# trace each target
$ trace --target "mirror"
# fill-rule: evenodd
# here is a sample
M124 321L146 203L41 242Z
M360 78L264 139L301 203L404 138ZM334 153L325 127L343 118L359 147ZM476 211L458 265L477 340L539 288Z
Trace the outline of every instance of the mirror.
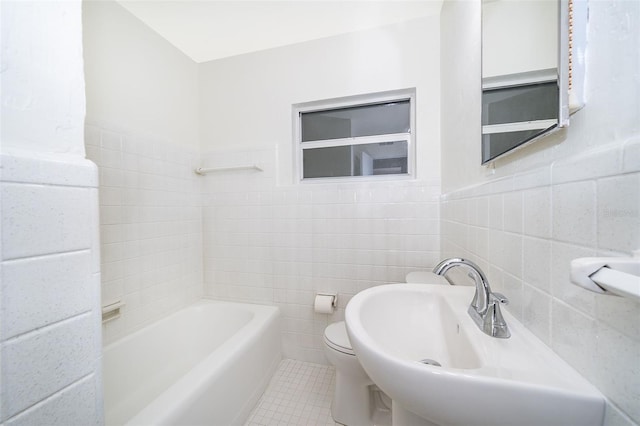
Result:
M562 58L568 59L568 49L564 49L564 31L562 23L565 19L563 8L568 7L567 0L483 0L482 5L482 164L488 163L512 150L568 125L568 91L563 89L567 74Z

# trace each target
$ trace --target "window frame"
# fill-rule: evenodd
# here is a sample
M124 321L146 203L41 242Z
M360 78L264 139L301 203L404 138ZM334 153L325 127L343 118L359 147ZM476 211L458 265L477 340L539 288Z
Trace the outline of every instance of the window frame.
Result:
M367 181L415 179L416 173L415 147L416 129L416 89L403 89L387 92L383 92L294 104L292 108L294 155L294 173L296 183L358 182ZM394 102L409 101L409 113L410 127L408 133L400 133L353 137L302 142L302 127L301 118L303 113L324 111ZM373 143L396 142L407 141L407 174L393 174L304 178L303 159L304 150L308 149L369 144Z

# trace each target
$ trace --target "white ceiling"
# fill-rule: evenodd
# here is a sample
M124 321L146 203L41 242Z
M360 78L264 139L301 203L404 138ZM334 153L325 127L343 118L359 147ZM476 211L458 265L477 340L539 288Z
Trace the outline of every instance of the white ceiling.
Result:
M249 0L221 1L215 0L116 0L124 7L196 62L202 62L331 36L355 31L373 28L440 13L442 0L383 0L379 1L353 0L332 1L298 0L293 1Z

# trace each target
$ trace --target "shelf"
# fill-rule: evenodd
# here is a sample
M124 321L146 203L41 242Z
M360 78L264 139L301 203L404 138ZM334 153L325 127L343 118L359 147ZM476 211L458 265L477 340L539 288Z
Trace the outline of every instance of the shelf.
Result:
M208 168L197 168L193 171L199 175L205 175L209 173L223 172L240 171L263 171L263 169L258 166L254 164L255 165L238 166L230 167Z

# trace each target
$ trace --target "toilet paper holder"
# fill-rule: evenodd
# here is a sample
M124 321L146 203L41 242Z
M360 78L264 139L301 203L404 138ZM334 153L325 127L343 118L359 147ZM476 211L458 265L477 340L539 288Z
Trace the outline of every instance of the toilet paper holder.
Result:
M322 314L332 314L335 310L337 306L337 293L317 293L315 297L314 306L314 312Z
M333 308L336 308L337 306L337 297L338 297L337 293L317 293L316 297L317 296L327 296L332 297L332 302L331 304Z

